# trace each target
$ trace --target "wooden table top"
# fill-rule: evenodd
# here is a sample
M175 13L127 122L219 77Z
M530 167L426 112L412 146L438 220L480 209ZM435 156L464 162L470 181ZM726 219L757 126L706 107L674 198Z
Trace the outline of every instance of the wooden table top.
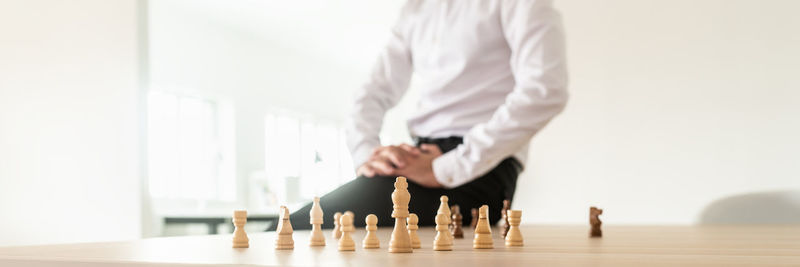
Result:
M308 247L308 231L294 231L295 250L274 251L274 233L249 233L250 249L231 249L231 235L221 235L155 238L121 242L73 244L0 248L0 266L182 266L199 264L206 265L267 265L276 266L343 265L391 267L396 266L478 266L482 267L505 266L750 266L800 266L800 225L792 226L605 226L603 238L588 238L588 226L521 226L526 246L519 248L507 248L497 234L497 229L493 229L495 249L472 250L472 232L465 230L465 239L455 239L454 251L433 251L431 247L435 231L431 228L422 228L418 231L423 247L406 254L387 253L387 249L391 228L380 228L378 235L381 240L381 248L368 250L360 248L364 230L359 228L353 235L357 247L355 252L339 252L329 232L325 231L327 247Z

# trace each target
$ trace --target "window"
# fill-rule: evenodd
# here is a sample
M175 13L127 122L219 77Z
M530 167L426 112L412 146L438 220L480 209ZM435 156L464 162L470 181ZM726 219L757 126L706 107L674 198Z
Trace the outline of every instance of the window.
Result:
M212 100L163 92L153 91L148 94L148 181L150 195L155 198L205 200L234 201L236 184L235 172L235 162L233 150L233 121L232 108L228 105L222 105Z
M266 176L272 192L281 203L295 203L309 200L316 196L320 196L355 177L350 156L345 144L343 129L334 123L311 119L301 119L302 116L294 116L277 113L267 115L265 121L265 160Z

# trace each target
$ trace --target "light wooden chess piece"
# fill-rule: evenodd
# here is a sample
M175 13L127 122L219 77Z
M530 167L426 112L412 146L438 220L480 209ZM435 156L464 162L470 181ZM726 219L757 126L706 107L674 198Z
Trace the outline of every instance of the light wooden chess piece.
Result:
M444 216L444 222L445 226L449 228L451 221L451 214L450 209L448 205L448 198L445 194L440 197L440 205L437 211L437 216L442 213ZM449 230L443 236L443 242L448 242L452 247L453 241L453 237Z
M347 210L349 211L345 211L344 214L348 214L353 218L355 218L355 216L354 212Z
M436 214L435 221L436 225L435 229L437 233L433 242L433 249L437 251L447 251L452 250L452 246L453 244L451 239L448 239L448 235L450 234L449 228L449 224L447 224L447 215L443 214Z
M232 221L235 227L233 235L233 248L249 248L249 240L246 233L244 229L244 225L246 224L247 220L247 210L234 210Z
M410 213L408 219L407 217L408 230L411 242L412 248L421 248L421 242L419 237L417 233L418 228L418 217L415 213Z
M521 222L521 218L522 210L507 210L507 216L509 224L509 229L505 238L505 245L508 247L523 246L523 237L520 231L519 226Z
M290 250L294 248L293 233L293 229L290 221L290 217L289 210L285 206L281 206L280 209L281 215L281 219L278 225L276 232L278 236L275 241L275 249L280 250Z
M333 216L334 223L334 227L332 231L332 235L333 239L338 240L341 236L342 235L341 231L340 222L340 218L342 215L342 213L340 212L336 212Z
M410 237L406 225L406 219L409 215L408 206L411 196L407 189L408 185L406 178L401 176L396 178L396 182L394 184L395 189L391 196L393 204L393 211L390 217L395 218L395 225L391 235L389 246L389 252L396 253L406 253L413 252Z
M310 211L310 223L312 226L312 230L310 234L309 246L325 246L325 239L321 229L321 225L323 224L323 211L320 206L320 197L314 197L313 203L312 207Z
M493 248L493 241L491 235L491 229L488 220L488 205L484 205L479 208L478 220L475 231L473 242L473 248L478 249L489 249Z
M603 214L603 210L593 206L591 207L590 208L590 222L591 228L590 233L590 237L602 237L602 233L601 226L602 222L599 218L599 215Z
M373 214L370 214L365 217L366 229L367 233L365 237L362 242L363 248L367 249L380 248L380 242L376 234L378 220L377 216Z
M346 213L340 217L340 223L342 234L341 238L339 240L338 247L339 251L355 251L355 244L351 236L351 233L354 232L354 228L353 224L354 218L349 214Z
M461 239L464 238L463 229L462 231L463 218L460 212L460 207L457 205L453 205L451 208L451 223L450 228L452 236L455 238Z

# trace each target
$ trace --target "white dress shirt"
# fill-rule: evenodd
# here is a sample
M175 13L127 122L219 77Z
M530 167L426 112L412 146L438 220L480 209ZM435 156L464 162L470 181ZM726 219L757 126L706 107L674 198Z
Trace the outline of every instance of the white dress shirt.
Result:
M357 167L368 160L373 150L380 146L379 133L385 112L396 105L408 88L413 72L418 76L421 95L415 111L407 122L411 135L433 138L463 136L464 143L434 160L433 167L437 181L448 188L460 186L488 172L506 158L512 155L525 164L528 145L532 137L563 109L568 98L564 35L559 13L553 8L551 0L409 0L404 7L398 21L392 31L392 38L380 55L368 82L357 91L354 105L347 128L347 141Z

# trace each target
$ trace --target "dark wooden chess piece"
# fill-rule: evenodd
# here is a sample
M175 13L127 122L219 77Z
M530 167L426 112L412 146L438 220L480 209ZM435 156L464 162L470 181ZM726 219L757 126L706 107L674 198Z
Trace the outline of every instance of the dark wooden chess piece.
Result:
M472 208L471 211L471 217L470 228L474 230L476 228L478 220L478 209L476 208Z
M510 200L506 199L504 200L503 201L503 206L501 210L501 219L498 223L498 227L500 228L500 235L505 238L507 234L510 227L508 220L507 212L510 208Z
M602 237L602 233L601 228L602 221L599 218L599 214L600 216L603 212L604 211L593 206L591 207L590 208L590 217L589 221L591 226L590 237Z
M464 238L462 227L463 221L463 217L460 212L460 207L457 205L453 205L451 208L451 215L452 217L450 230L454 238Z

